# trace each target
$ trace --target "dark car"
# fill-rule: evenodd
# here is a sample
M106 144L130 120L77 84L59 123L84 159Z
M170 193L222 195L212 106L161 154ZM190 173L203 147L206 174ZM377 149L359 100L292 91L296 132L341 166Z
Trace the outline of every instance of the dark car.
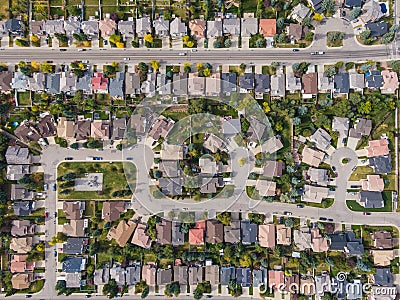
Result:
M319 220L322 221L327 221L327 218L325 217L320 217Z
M31 295L25 295L25 298L31 298L33 296Z
M333 222L333 219L332 218L328 218L329 223L330 222Z
M68 50L66 49L59 49L60 52L64 52Z
M102 160L102 157L94 157L94 160Z
M331 167L333 171L336 171L336 167L334 166Z
M71 157L66 157L65 160L73 160L73 158Z
M54 183L52 187L52 190L55 191L56 191L57 187L56 183Z
M57 212L54 212L53 216L56 217L57 217Z
M299 204L298 203L297 208L304 208L304 205L303 204Z
M299 52L300 50L296 48L291 50L294 52Z
M53 253L54 255L55 258L57 255L57 251L55 249Z
M372 214L369 212L365 212L362 214L367 216Z

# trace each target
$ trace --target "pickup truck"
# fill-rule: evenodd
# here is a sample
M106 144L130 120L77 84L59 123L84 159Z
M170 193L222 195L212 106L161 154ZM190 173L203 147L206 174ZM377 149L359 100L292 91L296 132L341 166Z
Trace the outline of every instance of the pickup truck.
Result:
M323 51L314 51L316 52L312 52L309 54L314 55L322 55L326 53Z
M95 160L95 157L91 156L87 156L86 159L87 161L91 161Z

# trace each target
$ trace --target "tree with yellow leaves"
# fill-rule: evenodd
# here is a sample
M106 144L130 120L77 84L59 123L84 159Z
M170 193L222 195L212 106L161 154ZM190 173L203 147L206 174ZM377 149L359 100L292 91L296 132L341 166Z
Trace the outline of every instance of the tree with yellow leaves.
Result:
M200 62L196 64L196 67L198 71L202 70L203 68L203 64Z
M204 69L203 74L205 77L209 77L211 74L211 70L209 68L205 68L207 69Z
M79 62L78 65L79 69L83 70L84 68L85 70L85 64L84 64L81 62Z
M320 13L315 13L313 17L313 19L317 21L317 22L321 22L323 19L323 15L319 14Z
M185 43L189 42L190 38L188 35L185 35L182 39L183 42Z
M30 37L30 41L33 43L39 43L40 41L39 37L38 37L35 35L31 35Z
M52 65L48 64L50 63L44 62L42 63L41 63L40 67L42 71L42 72L46 73L50 73L54 70L53 69Z
M160 62L155 60L151 60L150 63L151 67L155 70L158 71L160 67Z
M38 71L40 68L40 64L36 61L32 61L31 64L31 66L34 71Z
M194 46L194 42L192 41L188 41L187 43L187 47L190 48L192 48Z
M117 48L125 48L125 44L122 42L117 42L116 45Z
M153 43L153 39L154 40L152 35L150 34L148 34L145 36L144 37L145 42L152 43Z

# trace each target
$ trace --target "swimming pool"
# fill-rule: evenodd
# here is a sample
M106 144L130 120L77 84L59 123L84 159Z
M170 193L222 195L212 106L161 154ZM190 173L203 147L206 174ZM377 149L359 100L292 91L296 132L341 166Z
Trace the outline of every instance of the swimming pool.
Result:
M382 13L386 14L387 12L387 8L386 3L380 3L381 11Z

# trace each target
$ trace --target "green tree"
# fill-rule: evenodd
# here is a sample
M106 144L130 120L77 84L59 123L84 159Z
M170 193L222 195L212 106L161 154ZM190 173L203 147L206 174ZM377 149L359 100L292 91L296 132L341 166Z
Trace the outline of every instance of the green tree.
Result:
M367 40L370 36L371 35L371 31L369 30L365 30L360 33L360 37L363 41Z
M312 42L314 37L314 33L313 32L310 32L306 33L306 34L304 38L306 41Z
M285 219L285 226L288 227L293 228L294 224L294 222L293 218L289 218Z
M333 66L329 66L325 71L325 75L328 77L333 77L336 73L336 68Z
M81 12L81 11L77 6L71 5L67 5L66 7L67 11L70 16L79 16Z
M349 16L350 20L354 20L355 19L360 15L361 9L360 7L356 7L354 8L353 8L351 12L350 11Z
M311 25L311 18L308 16L304 18L302 22L302 25L308 27L312 26Z
M216 39L213 43L213 47L216 48L221 48L222 46L221 42L217 40Z
M103 295L108 295L109 300L110 299L115 298L118 294L118 286L115 280L114 279L110 279L108 284L105 284L103 287L103 291L102 289Z
M265 40L264 38L260 38L256 40L255 45L257 48L261 48L265 47Z
M380 38L381 43L386 45L392 42L394 38L395 34L394 32L389 32L385 34L381 37L381 40Z
M335 5L333 0L323 0L321 6L323 12L326 13L333 13L334 11L334 5Z
M284 18L281 17L277 19L276 24L278 28L282 28L284 26L284 22L285 22Z
M226 39L224 42L224 47L226 48L230 48L232 43L230 39Z

